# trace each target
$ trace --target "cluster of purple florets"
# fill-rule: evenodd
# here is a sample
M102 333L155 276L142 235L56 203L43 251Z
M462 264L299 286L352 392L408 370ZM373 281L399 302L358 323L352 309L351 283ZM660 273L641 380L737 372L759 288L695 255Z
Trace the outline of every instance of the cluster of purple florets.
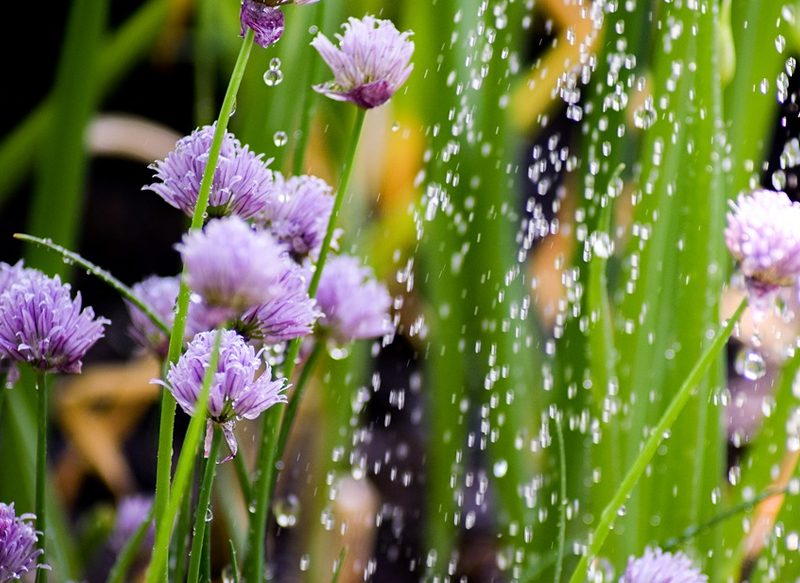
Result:
M783 192L760 189L751 193L740 195L728 214L725 238L728 249L736 260L745 279L752 302L757 307L765 307L781 289L796 288L800 278L800 203L794 202Z
M37 564L42 551L37 549L37 543L40 533L36 531L32 523L35 517L29 514L17 516L13 504L9 505L0 502L0 583L6 583L19 580L27 573L31 572L38 568L46 568L46 566Z
M190 297L182 341L188 345L178 361L170 364L165 381L155 381L169 389L186 414L195 413L206 373L216 357L207 407L208 423L218 424L234 456L238 447L232 430L237 419L254 419L271 406L285 401L286 378L274 379L265 355L284 354L287 343L308 338L339 344L392 334L391 295L359 259L345 255L331 256L328 262L317 266L332 239L333 190L324 180L311 176L285 177L269 168L270 162L225 131L211 183L203 228L188 232L175 247L181 256ZM80 293L73 295L69 284L19 264L0 264L0 378L15 382L20 363L44 373L80 373L86 353L102 336L109 321L83 306ZM412 70L410 33L400 33L391 22L370 17L348 20L338 48L320 33L312 44L332 70L334 80L314 88L329 97L368 109L384 104L407 79ZM155 181L145 187L190 217L195 213L217 126L203 126L179 141L170 155L152 165ZM131 292L151 313L146 315L133 301L126 300L130 316L130 334L140 347L166 360L170 341L164 330L172 327L182 283L180 276L152 276L134 285ZM16 580L36 568L42 551L37 549L38 534L31 525L32 515L17 517L13 507L0 503L0 583ZM284 30L283 4L310 4L318 0L244 0L241 9L241 35L252 30L254 42L265 47L277 41ZM121 505L110 544L118 552L150 512L150 499L132 498ZM309 290L315 270L320 269L317 290Z
M227 132L223 137L222 164L216 169L210 196L210 217L202 229L189 231L176 246L185 268L186 281L192 292L187 323L188 348L179 361L171 366L164 383L187 414L193 414L216 338L215 328L221 335L217 371L210 388L209 419L221 428L233 455L238 450L232 430L236 419L256 417L269 406L285 401L286 379L273 380L264 354L283 354L288 342L313 335L340 343L389 335L394 328L390 317L391 296L359 259L344 255L332 256L323 269L315 300L308 292L315 264L326 234L334 203L333 189L322 179L311 176L285 177L269 170L267 163ZM190 215L194 212L214 126L206 126L181 139L172 153L152 166L157 182L146 187L161 196L166 202ZM166 323L170 323L180 285L178 277L149 277L134 287L135 293ZM142 346L164 357L169 339L131 303L131 334Z

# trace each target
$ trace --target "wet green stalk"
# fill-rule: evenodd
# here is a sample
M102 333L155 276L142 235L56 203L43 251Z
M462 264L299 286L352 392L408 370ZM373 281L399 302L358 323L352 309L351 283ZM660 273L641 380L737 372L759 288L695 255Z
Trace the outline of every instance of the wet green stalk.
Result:
M116 278L109 272L92 263L76 253L71 251L60 245L54 244L51 240L20 233L14 233L14 239L31 242L51 250L61 255L64 260L79 266L87 272L107 284L124 298L135 306L161 331L165 334L170 334L170 329L155 313L152 308L140 299L131 289Z
M39 561L47 564L47 553L46 544L48 535L47 524L46 501L47 467L47 441L48 419L48 396L47 373L40 370L37 374L37 391L38 395L37 424L38 429L37 440L36 469L35 503L36 529L42 533L38 538L37 545L42 552ZM47 581L49 571L39 568L36 572L36 583L43 583Z
M560 488L559 503L558 554L555 569L554 583L560 583L561 581L566 545L566 525L567 491L566 460L562 425L560 417L556 416L554 420L556 428L556 433L559 457Z
M252 583L260 583L265 565L265 544L272 487L276 479L274 475L277 458L276 428L279 421L280 409L275 407L273 413L267 412L262 423L262 441L257 464L258 480L254 487L256 495L256 511L251 522L247 582ZM348 188L355 162L358 144L366 113L364 109L358 108L350 143L344 160L344 164L331 215L309 288L309 297L314 297L330 249L338 215ZM283 376L290 380L300 347L300 339L296 339L289 343Z
M170 564L170 581L184 581L186 576L189 542L190 538L189 533L192 521L193 496L187 494L180 509L172 541L173 551L175 557L174 568ZM194 475L190 481L194 484Z
M217 426L212 426L213 435L211 447L208 458L204 460L201 485L196 508L188 574L188 582L198 581L203 556L204 540L206 544L210 542L210 531L207 527L208 522L207 515L211 499L213 482L216 470L216 461L222 439L222 432Z
M214 347L203 379L203 383L195 407L195 413L191 419L179 457L174 479L165 510L156 524L156 534L152 557L146 576L146 583L161 583L167 579L167 569L172 527L188 488L195 463L196 455L206 426L209 396L211 387L217 369L222 333L217 331Z
M218 161L222 143L235 103L237 93L248 62L254 39L253 30L248 30L242 43L238 57L233 69L217 122L191 223L191 230L200 229L204 222L214 175ZM168 391L162 391L161 411L158 448L155 502L157 531L169 502L170 480L174 427L175 401ZM184 334L188 312L190 290L186 282L185 269L181 280L173 326L170 338L168 357L168 363L176 363L182 351ZM166 569L166 561L160 568Z
M679 389L658 423L653 427L638 456L626 474L615 495L603 511L597 525L588 539L589 543L587 552L583 554L571 578L569 583L584 583L589 562L597 556L610 532L620 510L623 506L672 426L692 396L697 386L712 363L722 350L747 306L747 299L744 299L703 353Z

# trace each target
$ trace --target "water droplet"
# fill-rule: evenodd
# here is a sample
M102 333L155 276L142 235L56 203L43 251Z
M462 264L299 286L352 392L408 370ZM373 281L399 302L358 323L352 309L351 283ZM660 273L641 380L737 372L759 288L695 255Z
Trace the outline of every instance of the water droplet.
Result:
M263 75L263 80L266 85L270 87L275 86L281 83L283 79L283 75L282 71L278 68L274 68L270 67Z
M273 139L274 144L278 147L282 147L286 145L288 141L288 134L284 131L280 130L275 132Z
M341 344L329 339L326 345L329 356L334 360L342 360L346 358L350 353L350 346L345 344Z
M749 380L757 380L763 377L766 373L766 364L762 355L751 348L743 348L737 353L734 364L737 373Z
M657 114L654 106L652 97L648 96L643 104L635 110L633 116L634 124L637 128L644 129L650 128L655 122L657 118Z
M209 506L206 510L205 517L204 517L206 522L211 522L213 519L213 512L211 507Z
M780 34L775 38L775 45L776 49L779 53L783 53L785 49L786 44L786 40L784 36Z
M279 499L273 504L273 510L277 524L283 528L292 528L297 522L300 505L299 499L294 494L289 494L287 497Z
M494 463L493 468L493 475L498 478L502 478L506 475L508 468L508 462L503 459L499 459Z

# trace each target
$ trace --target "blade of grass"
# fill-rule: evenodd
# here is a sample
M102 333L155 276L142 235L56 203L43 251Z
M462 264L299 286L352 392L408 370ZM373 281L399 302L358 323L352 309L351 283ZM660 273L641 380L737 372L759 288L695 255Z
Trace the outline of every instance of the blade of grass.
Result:
M99 267L85 259L80 255L52 242L48 239L44 239L21 233L15 233L14 238L40 245L61 255L64 261L77 265L107 284L120 294L124 298L133 304L149 318L151 322L165 334L169 335L170 330L148 305L135 295L134 291L114 277L110 272Z
M71 7L53 91L53 113L46 131L47 138L41 148L41 156L28 218L29 232L50 237L68 248L75 248L79 236L85 189L85 179L88 157L84 142L85 130L98 102L97 91L101 41L105 31L109 0L76 0ZM68 266L39 247L29 247L27 255L27 263L50 274L67 275Z
M164 21L167 11L168 0L149 0L112 36L104 42L99 55L99 64L94 86L97 91L98 102L115 87L118 82L145 53L155 40ZM32 167L41 143L51 125L55 114L54 94L50 94L0 144L0 207L5 202L12 190L18 186L27 173Z
M587 575L587 569L590 561L597 556L608 536L620 511L658 449L683 409L689 401L698 385L715 359L719 356L739 319L747 306L745 298L731 317L721 328L696 363L676 393L666 410L650 433L639 454L630 467L612 500L603 511L599 521L588 539L588 549L581 557L569 583L582 583Z

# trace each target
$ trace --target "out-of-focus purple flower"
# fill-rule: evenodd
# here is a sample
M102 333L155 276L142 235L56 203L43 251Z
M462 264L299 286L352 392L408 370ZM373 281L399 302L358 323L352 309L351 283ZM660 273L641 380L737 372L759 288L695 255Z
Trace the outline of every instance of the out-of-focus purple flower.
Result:
M729 250L739 263L741 271L747 279L749 291L755 296L771 294L781 287L794 285L800 277L800 204L791 201L785 193L766 190L756 190L752 194L739 196L737 202L731 204L731 210L727 216L727 227L725 231L725 239Z
M627 567L619 583L706 583L708 578L698 570L687 556L679 552L672 554L657 548L654 550L647 548L641 558L630 558Z
M151 276L134 285L132 289L135 295L151 308L155 314L168 326L172 325L174 318L174 310L180 286L180 278L177 276L169 277ZM152 351L163 358L167 353L169 339L143 312L130 302L126 301L131 323L129 329L130 335L141 347ZM190 303L188 312L184 337L189 341L197 332L209 330L214 327L215 323L212 316L205 309L200 299L197 295Z
M315 90L335 100L351 102L367 110L383 104L406 82L414 66L410 63L415 44L410 40L411 31L399 32L391 21L376 19L370 15L361 19L351 18L343 24L344 35L336 35L340 45L339 49L322 33L318 34L311 43L331 69L335 80L314 87Z
M212 422L219 424L228 443L232 456L236 455L237 445L233 431L234 423L240 418L255 419L265 410L278 403L287 402L283 392L286 386L286 379L271 380L271 368L239 334L231 330L222 330L217 370L211 385L208 407L209 427L206 436L206 455L209 455ZM209 364L216 341L216 331L198 333L189 344L186 351L176 364L172 364L167 375L167 382L153 381L168 388L184 411L190 415L194 414L206 370Z
M204 230L193 231L184 236L182 243L177 245L187 271L187 280L190 287L200 295L209 307L222 309L226 318L254 306L271 300L280 290L280 280L287 268L288 259L283 249L268 232L255 230L240 217L232 216L210 221Z
M317 302L324 315L320 323L337 341L344 342L352 340L380 337L393 331L393 326L389 315L389 311L392 301L386 288L375 280L371 270L363 265L354 257L341 255L329 258L322 272L316 296Z
M17 517L15 511L13 503L9 505L0 502L0 583L6 583L19 580L25 574L37 568L49 568L45 565L37 565L37 561L42 552L36 548L39 534L31 523L36 517L30 513Z
M236 329L249 339L268 345L274 345L310 334L316 321L321 315L314 300L308 296L308 281L302 268L295 267L287 269L280 282L281 291L271 300L247 310L235 324Z
M248 28L254 30L254 42L264 48L278 41L284 32L284 15L279 6L292 3L302 5L314 3L319 0L243 0L240 13L240 36L244 36Z
M114 526L108 542L114 553L120 553L126 544L148 517L152 506L152 498L148 496L137 495L128 497L121 500L118 506ZM154 521L151 519L147 533L142 542L141 551L152 549L155 534Z
M103 336L104 326L110 322L104 318L96 318L91 306L81 310L81 297L79 292L73 300L70 294L70 284L62 284L59 277L50 278L39 272L32 272L15 283L0 295L0 357L20 362L26 362L43 371L50 372L81 373L82 359L95 342Z
M208 217L217 217L235 214L248 219L261 212L268 192L272 184L272 175L261 155L253 153L229 132L225 132L208 202ZM208 125L200 128L178 141L174 150L163 160L157 161L149 167L155 171L155 178L159 181L142 188L155 192L172 206L179 209L189 216L193 216L216 125Z
M276 172L275 179L275 187L266 201L265 210L259 218L276 238L280 242L287 246L292 256L299 261L308 256L317 253L323 241L334 203L333 190L324 180L313 176L299 176L286 179Z
M25 268L22 259L15 264L11 265L0 261L0 295L12 286L15 282L36 272L35 270L29 268ZM14 362L6 359L0 353L0 375L5 375L5 382L0 384L0 390L15 384L19 377L19 372L18 368Z

